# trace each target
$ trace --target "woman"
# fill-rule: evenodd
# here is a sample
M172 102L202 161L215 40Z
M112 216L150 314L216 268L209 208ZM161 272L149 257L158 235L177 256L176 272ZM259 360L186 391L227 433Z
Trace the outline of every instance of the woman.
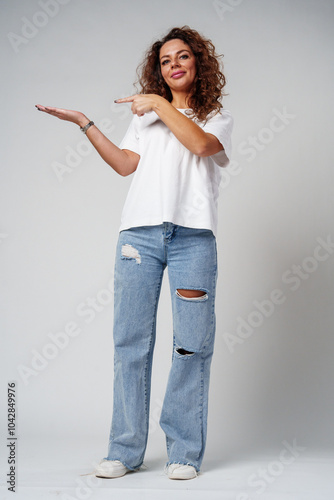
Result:
M114 102L130 104L134 117L119 148L108 140L85 115L79 112L37 105L39 110L79 125L103 159L122 177L135 173L123 210L115 264L114 329L114 403L108 455L97 467L95 474L100 477L119 477L140 467L143 462L148 432L152 357L155 339L156 313L164 268L168 266L173 315L173 358L160 420L160 424L166 435L168 462L165 468L170 479L190 479L196 477L202 463L206 440L209 379L215 332L215 298L217 267L216 244L218 187L220 178L220 168L228 164L231 148L232 116L223 109L220 101L225 82L213 44L196 31L185 26L172 29L163 39L154 43L147 53L140 70L141 93Z

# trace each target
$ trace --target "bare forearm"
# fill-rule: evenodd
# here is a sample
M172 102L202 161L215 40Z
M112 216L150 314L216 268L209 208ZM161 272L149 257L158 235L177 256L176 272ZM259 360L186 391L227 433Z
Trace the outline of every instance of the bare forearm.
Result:
M86 135L92 144L103 159L107 163L118 173L123 176L129 175L136 170L140 157L139 155L131 151L126 150L122 150L110 141L95 125L91 125L86 131ZM89 123L89 119L82 113L78 111L52 107L48 106L39 105L35 107L40 111L41 111L63 120L71 122L83 128Z
M136 170L139 158L135 153L129 154L115 145L93 124L86 132L87 137L104 161L114 169L119 175L126 176L132 173ZM87 119L79 126L83 126L87 124L89 120Z
M155 111L160 118L184 146L193 153L199 156L209 156L216 153L222 149L222 146L216 137L211 134L208 134L200 127L190 119L171 105L167 100L163 99L158 101Z

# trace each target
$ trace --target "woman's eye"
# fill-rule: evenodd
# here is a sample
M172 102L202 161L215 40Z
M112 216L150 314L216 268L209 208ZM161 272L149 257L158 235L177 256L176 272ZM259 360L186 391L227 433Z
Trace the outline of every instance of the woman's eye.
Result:
M160 64L164 65L170 61L166 59Z
M186 59L190 57L186 54L184 54L179 57L182 59Z

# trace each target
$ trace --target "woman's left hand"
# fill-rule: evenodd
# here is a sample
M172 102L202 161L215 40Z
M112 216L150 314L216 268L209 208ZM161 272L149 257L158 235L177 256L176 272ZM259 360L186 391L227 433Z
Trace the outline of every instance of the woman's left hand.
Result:
M115 100L115 103L132 103L131 108L133 114L137 114L138 116L142 116L146 113L148 113L154 110L158 104L159 100L164 99L164 98L158 95L154 94L136 94L128 97Z

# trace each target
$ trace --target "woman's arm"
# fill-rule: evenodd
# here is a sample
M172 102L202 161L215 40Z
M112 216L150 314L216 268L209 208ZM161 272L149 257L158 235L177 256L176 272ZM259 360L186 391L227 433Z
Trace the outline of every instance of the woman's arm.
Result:
M213 155L224 149L220 142L213 134L207 133L192 120L179 111L166 100L162 97L154 94L139 94L129 97L116 100L116 103L132 103L131 111L139 116L151 111L155 111L160 118L183 145L193 153L200 157L204 157Z
M94 147L106 163L112 167L117 173L123 176L129 175L136 170L140 157L138 154L128 150L123 150L119 148L114 144L94 125L88 128L86 135ZM82 127L88 124L89 120L83 113L76 111L44 106L40 105L36 105L37 109L57 117L60 119L72 122Z

